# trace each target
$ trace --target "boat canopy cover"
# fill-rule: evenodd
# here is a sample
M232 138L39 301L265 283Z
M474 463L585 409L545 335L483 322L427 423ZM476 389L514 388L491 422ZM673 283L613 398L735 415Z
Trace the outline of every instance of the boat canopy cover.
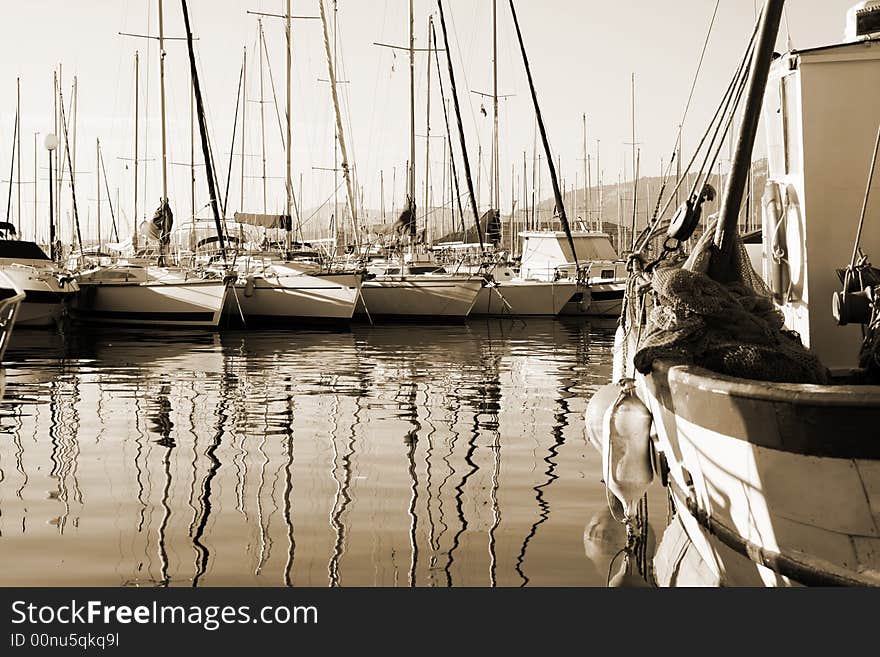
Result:
M279 228L288 231L292 231L292 218L288 215L261 214L253 213L242 213L236 212L233 217L237 223L267 228L268 229Z
M27 259L32 260L50 260L49 256L34 242L19 240L0 240L0 258L9 259L23 260Z

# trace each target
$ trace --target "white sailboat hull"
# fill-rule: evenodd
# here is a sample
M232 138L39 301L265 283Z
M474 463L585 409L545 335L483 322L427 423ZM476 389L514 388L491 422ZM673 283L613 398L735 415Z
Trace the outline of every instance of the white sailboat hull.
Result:
M561 281L551 282L532 280L513 280L500 281L496 286L486 286L481 289L474 306L471 311L471 316L479 315L498 316L556 316L578 290L578 285L572 281Z
M71 300L80 291L75 281L60 282L53 272L45 268L31 266L19 263L13 264L1 263L0 268L18 286L25 292L26 296L20 305L15 324L20 327L41 328L54 327L62 319Z
M374 318L391 317L425 319L463 319L467 317L476 302L483 285L483 277L453 276L428 274L408 276L382 276L364 282L361 290L362 302L370 316Z
M232 319L244 317L244 321L295 321L300 320L323 321L348 321L353 316L361 287L362 275L357 273L308 274L293 267L273 267L277 275L256 275L237 282L227 297L225 311Z
M161 270L148 273L146 280L102 280L100 273L80 280L81 291L75 306L75 318L81 322L151 327L215 327L219 324L227 292L227 283L221 279L186 278L182 275Z

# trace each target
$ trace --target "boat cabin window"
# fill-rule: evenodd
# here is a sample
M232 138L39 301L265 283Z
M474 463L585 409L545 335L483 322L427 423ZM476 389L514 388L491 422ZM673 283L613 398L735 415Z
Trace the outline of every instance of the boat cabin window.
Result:
M600 278L605 279L612 279L615 277L615 273L613 269L603 269L600 274Z
M0 240L0 258L8 258L38 260L50 260L49 256L34 242L14 240Z

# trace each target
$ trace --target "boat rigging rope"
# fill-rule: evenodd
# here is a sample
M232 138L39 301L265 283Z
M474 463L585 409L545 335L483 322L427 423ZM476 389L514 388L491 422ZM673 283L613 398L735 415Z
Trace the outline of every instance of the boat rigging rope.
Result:
M876 167L878 156L878 152L880 152L880 126L878 126L878 131L874 147L869 174L855 240L850 265L850 271L855 268L860 249L861 237L863 229Z
M690 192L689 198L693 198L700 189L700 177L704 175L706 165L717 140L720 128L730 110L730 116L727 121L728 129L746 81L752 53L757 37L760 22L758 20L755 25L750 39L739 65L728 86L694 153L669 196L663 209L657 216L654 222L643 230L636 242L635 254L642 252L650 241L669 224L662 221L674 200L676 194L687 179L694 163L705 146L706 154ZM737 102L731 111L729 102L737 94ZM708 181L711 171L711 167L704 177L704 183ZM721 145L717 145L715 159L720 152ZM714 135L707 145L706 141L710 134ZM736 87L739 80L739 91L735 94Z

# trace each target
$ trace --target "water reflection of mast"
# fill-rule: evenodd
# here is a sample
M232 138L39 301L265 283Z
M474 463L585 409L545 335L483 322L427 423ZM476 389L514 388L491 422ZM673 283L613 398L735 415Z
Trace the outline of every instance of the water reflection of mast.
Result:
M49 435L52 446L50 456L52 463L52 468L50 472L50 477L56 480L58 488L50 496L61 501L64 506L64 512L58 520L57 526L60 534L64 534L64 527L69 511L69 501L65 474L60 456L61 452L61 438L58 431L64 424L58 397L59 381L53 380L50 384L50 420Z
M287 399L286 397L284 431L286 439L287 460L285 468L284 516L287 529L288 549L284 572L284 585L292 588L292 570L294 562L296 542L295 541L292 511L293 478L292 474L294 462L293 435L293 424L294 420L293 405L293 396L289 379L286 385Z
M461 537L466 531L468 527L468 522L464 513L463 504L463 491L470 477L480 469L472 458L476 451L476 442L479 435L479 426L478 413L475 412L468 442L468 449L464 458L465 462L470 468L463 476L460 482L455 488L456 492L455 496L456 510L461 526L454 536L452 544L448 554L445 570L447 579L447 586L452 586L451 568L454 561L454 552L459 546Z
M167 382L162 382L157 398L156 413L151 419L154 429L161 437L155 443L165 448L163 460L163 467L165 478L161 502L163 510L163 515L157 533L157 539L158 553L161 565L159 586L167 587L169 582L169 563L165 537L171 511L168 501L172 480L170 467L172 450L177 445L171 435L173 427L173 423L170 416L171 408L171 403L169 398L170 386Z
M227 372L227 359L224 358L218 394L215 429L210 445L205 452L210 462L209 469L204 478L200 497L202 513L192 538L193 544L197 551L196 571L193 578L192 588L198 587L201 578L207 570L210 556L209 550L201 541L212 510L211 497L211 484L222 464L215 454L221 445L225 425L228 419L227 410L227 397L230 388L235 378L233 374Z
M339 564L345 551L346 535L343 517L352 499L350 492L353 471L352 464L355 448L355 440L356 428L360 420L360 414L362 409L360 397L355 397L356 408L353 414L353 420L350 426L348 439L346 443L347 451L343 454L341 463L344 476L341 482L337 476L337 463L335 442L336 420L331 435L334 446L334 477L338 486L332 516L332 524L336 532L336 538L333 555L328 566L331 586L340 586Z
M413 426L404 438L404 442L407 447L408 472L412 481L410 504L408 510L411 520L410 527L411 561L409 576L409 586L413 588L416 584L416 573L418 562L418 539L417 535L418 525L417 505L418 499L418 479L415 460L415 456L418 440L418 436L421 426L418 420L418 412L416 404L416 382L409 382L409 391L406 396L407 413L406 417Z
M260 549L257 565L255 569L255 575L259 575L271 549L271 537L268 533L268 523L264 523L262 500L265 481L265 473L266 467L269 461L269 457L264 449L269 428L269 424L267 415L269 402L268 397L263 399L264 418L263 416L264 425L261 440L258 446L258 451L263 457L259 475L259 485L257 491L257 516L260 534Z
M568 424L567 417L570 411L565 393L570 396L567 388L563 388L565 392L556 400L560 410L554 414L554 424L552 431L554 441L548 450L548 454L543 460L548 464L548 468L545 472L547 479L543 484L533 487L539 510L539 516L524 539L516 563L516 571L523 580L521 586L526 586L529 581L523 570L524 562L529 543L535 536L539 526L547 521L550 515L550 507L544 496L547 489L558 477L555 472L558 465L554 459L558 456L558 451L565 441L563 433L565 428Z

